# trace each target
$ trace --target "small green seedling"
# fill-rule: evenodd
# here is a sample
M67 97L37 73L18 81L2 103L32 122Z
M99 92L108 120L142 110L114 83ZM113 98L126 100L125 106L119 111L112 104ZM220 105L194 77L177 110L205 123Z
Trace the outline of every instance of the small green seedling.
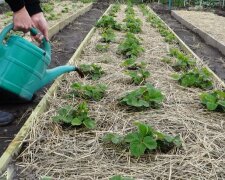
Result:
M146 80L150 75L151 74L147 71L143 69L139 69L134 71L129 70L131 71L127 71L124 73L128 75L132 78L132 82L136 85L139 85L145 82Z
M54 3L48 2L50 3L41 3L41 4L43 11L43 12L48 13L52 13L54 10Z
M72 126L79 126L83 125L90 129L92 129L96 127L96 125L95 121L88 116L88 107L86 103L84 102L82 103L81 103L75 108L70 106L66 106L64 107L59 110L57 115L53 117L53 121L62 124L64 124Z
M101 41L107 43L114 42L115 40L116 35L115 34L113 30L114 29L109 28L104 30L103 31L102 35L101 33L102 37Z
M121 98L120 103L125 105L139 109L145 108L149 108L149 107L153 108L157 108L161 104L164 99L164 95L161 92L161 91L155 88L150 84L146 84L146 85L135 90L127 94L123 97Z
M175 48L172 49L170 49L170 56L174 57L176 58L176 62L172 65L173 69L177 71L187 71L191 68L195 67L196 63L197 62L191 59L183 53L182 52Z
M124 61L121 65L125 67L129 70L133 70L144 69L146 67L146 63L144 62L136 62L136 59L134 58L129 58L125 60Z
M61 12L64 13L68 13L69 12L69 8L68 7L64 7L64 10L63 8Z
M180 85L186 87L197 87L203 89L211 89L213 88L212 75L206 68L198 69L196 68L188 72L183 73L179 75L173 76L175 80L177 80Z
M119 45L118 49L118 53L123 55L127 58L133 58L137 57L140 53L144 51L144 49L140 44L140 43L139 39L136 38L134 34L130 33L127 33L126 36L125 40Z
M101 77L104 73L104 72L101 67L102 66L95 65L97 64L91 63L93 64L81 64L80 67L81 70L84 74L85 75L89 78L93 80L97 80L101 78Z
M170 136L161 132L157 131L150 126L146 124L139 122L135 122L136 127L137 126L138 130L133 132L131 132L123 136L117 134L111 133L108 134L103 137L103 141L107 143L111 143L117 145L123 145L129 149L132 156L139 157L143 155L148 152L154 151L155 150L159 150L164 153L169 152L172 148L176 147L180 147L182 144L182 140L181 142L180 136Z
M103 53L104 52L108 52L109 48L109 44L97 44L96 47L96 51L99 52Z
M80 83L73 83L71 87L73 91L72 90L72 94L78 97L81 97L85 99L97 101L101 100L104 97L105 93L105 92L107 88L105 84L88 85L84 85Z
M225 112L225 92L220 90L216 90L210 93L202 93L200 96L201 103L206 106L208 110L213 111L215 111L216 110Z
M120 175L117 175L112 177L108 180L135 180L133 179L134 178L124 177Z

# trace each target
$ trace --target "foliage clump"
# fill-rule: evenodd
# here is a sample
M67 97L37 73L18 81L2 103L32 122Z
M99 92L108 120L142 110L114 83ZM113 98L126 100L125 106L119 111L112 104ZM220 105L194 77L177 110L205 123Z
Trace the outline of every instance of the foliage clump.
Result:
M168 135L155 130L149 125L143 123L137 122L135 122L135 126L136 125L138 129L137 131L131 132L123 136L117 134L111 133L108 134L103 137L103 141L107 143L111 143L117 145L122 145L129 149L132 156L139 157L143 155L147 152L150 152L155 150L159 150L164 153L169 152L172 148L176 147L180 147L182 144L181 140L179 136L170 136Z
M187 71L191 68L192 68L196 65L196 61L191 59L183 53L182 52L175 48L171 49L170 50L170 56L174 57L176 58L176 62L172 65L173 69L177 71Z
M130 15L129 16L128 15L124 21L126 22L126 27L129 32L133 33L137 33L141 32L141 28L142 24L141 20L138 18L133 17L135 16Z
M73 126L79 126L83 125L88 128L91 129L95 128L96 124L94 120L88 116L88 107L86 103L84 102L82 102L75 108L71 106L67 106L60 108L56 116L53 117L53 121L57 123Z
M117 23L113 16L107 16L105 15L97 22L96 26L99 28L111 28L115 30L120 30L118 31L122 30L122 25Z
M146 70L142 69L138 69L138 70L131 71L130 69L130 71L126 71L125 74L129 75L131 77L132 81L135 85L139 85L145 82L146 80L150 75L150 73Z
M118 49L118 53L123 55L127 58L133 58L137 57L140 53L144 51L144 49L141 45L139 39L135 37L135 35L131 33L127 33L124 41L119 45Z
M114 29L108 28L106 29L104 29L102 34L102 38L101 41L107 43L114 42L115 40L116 35L115 34L113 30Z
M121 4L117 3L113 5L109 13L109 17L110 16L116 17L116 13L120 10L120 5Z
M209 93L202 93L200 96L201 103L206 106L208 110L213 111L215 111L216 110L225 112L225 92L220 90L214 90L213 92Z
M93 63L91 64L82 64L80 65L80 69L83 73L85 75L89 78L93 80L97 80L101 78L101 77L104 73L104 72L101 67L102 66L97 65Z
M212 89L213 87L213 83L211 79L212 75L206 68L198 69L196 68L187 72L185 72L179 75L174 75L174 79L177 80L180 85L186 87L195 87L203 89Z
M80 83L73 83L71 87L73 91L72 90L72 94L76 96L76 97L80 97L85 99L97 101L101 100L104 97L105 93L105 92L107 88L105 84L88 85L84 85Z
M121 65L125 67L129 70L133 70L144 69L146 67L146 63L144 62L136 62L136 59L134 58L127 58L129 59L125 59L123 63Z
M109 49L109 44L97 44L96 47L95 47L97 52L102 52L103 53L108 51Z
M146 85L135 90L127 94L123 97L121 98L120 103L128 106L131 107L139 109L145 108L149 108L149 107L153 108L157 108L161 104L164 99L164 95L161 92L161 91L155 88L150 84L146 84Z

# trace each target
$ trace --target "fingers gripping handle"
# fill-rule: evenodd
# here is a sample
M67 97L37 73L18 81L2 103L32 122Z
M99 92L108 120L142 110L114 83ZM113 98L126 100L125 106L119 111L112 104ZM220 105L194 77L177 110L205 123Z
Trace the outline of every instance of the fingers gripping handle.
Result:
M7 35L12 29L13 31L14 25L12 22L11 24L10 24L4 28L0 34L0 43L3 43L3 41ZM46 40L45 36L42 40L41 45L42 49L46 51L46 55L47 53L50 57L51 53L51 48L50 43ZM30 31L30 33L34 36L38 34L40 32L35 28L31 28Z

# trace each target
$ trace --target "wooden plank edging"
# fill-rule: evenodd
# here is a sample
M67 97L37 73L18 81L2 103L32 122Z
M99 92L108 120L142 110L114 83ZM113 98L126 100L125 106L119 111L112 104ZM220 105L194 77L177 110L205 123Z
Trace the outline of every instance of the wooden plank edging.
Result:
M207 69L214 77L224 89L225 87L225 82L220 79L205 63L202 59L198 57L199 56L195 54L183 41L163 20L148 6L147 7L151 13L155 15L158 19L160 19L163 23L174 35L178 41L179 44L182 50L193 57L199 62L204 65Z
M15 137L11 142L3 154L0 158L0 176L4 173L7 168L13 157L17 155L21 148L25 138L26 138L30 128L35 121L36 120L38 120L37 116L44 112L48 107L49 105L49 101L50 97L54 94L63 76L62 76L57 79L56 80L36 107L25 123ZM49 31L49 36L51 37L55 34L59 32L59 30L63 28L71 22L67 20L66 19L70 19L72 21L76 19L79 16L83 14L91 9L93 4L92 3L87 6L84 7L77 12L65 19L59 22L59 23L52 27ZM93 27L81 44L69 62L70 64L76 60L80 56L82 49L87 43L95 31L95 27ZM62 23L62 21L66 21L66 23ZM108 11L111 6L106 10Z

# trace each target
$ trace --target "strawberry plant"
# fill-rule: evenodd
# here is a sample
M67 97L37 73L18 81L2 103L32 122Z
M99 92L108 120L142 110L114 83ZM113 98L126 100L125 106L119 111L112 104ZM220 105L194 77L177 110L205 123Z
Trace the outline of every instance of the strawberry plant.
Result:
M141 63L136 62L135 58L129 58L125 60L124 61L121 65L125 67L129 70L135 70L142 69L146 67L146 63L144 62L139 62Z
M105 15L97 22L96 26L99 28L111 28L115 30L120 30L118 31L122 30L122 25L117 23L114 18L113 16L105 16Z
M148 108L150 107L155 108L159 106L162 102L164 100L164 96L161 92L161 91L155 88L150 84L146 84L146 85L135 90L125 95L120 101L120 103L131 107L138 108Z
M183 53L177 49L175 47L174 49L170 49L170 56L174 57L176 58L176 62L171 66L175 69L173 70L180 71L185 71L189 70L189 69L194 67L196 65L196 61L195 61L191 59Z
M81 97L85 99L89 99L91 100L98 101L102 99L105 94L106 89L107 89L106 85L102 84L92 85L83 85L80 83L73 83L71 87L73 91L72 90L72 94L78 97Z
M160 151L165 153L169 151L173 148L176 147L180 147L182 144L181 140L179 136L170 136L161 132L157 131L150 126L146 124L138 122L134 122L138 129L136 130L138 131L131 132L123 136L117 134L111 133L107 134L103 137L103 141L107 143L111 143L117 145L122 145L128 148L129 149L132 156L139 157L143 155L147 152L150 152L154 150L160 150Z
M135 18L131 15L129 15L129 17L128 15L124 21L126 22L126 24L127 30L132 33L137 33L141 32L141 28L142 24L141 20L137 18Z
M97 44L96 47L96 51L100 52L104 53L102 52L107 52L109 49L109 44Z
M116 35L115 35L114 31L110 28L103 30L102 36L102 40L100 41L107 43L114 42L115 40Z
M110 16L116 17L116 13L120 10L120 4L118 3L116 4L114 4L111 9L109 13L109 17Z
M225 112L225 93L224 91L216 90L210 93L202 93L200 96L201 103L206 106L208 110L212 111L217 110L221 110Z
M95 128L96 124L95 121L88 116L88 107L86 103L84 102L82 103L81 103L75 108L70 106L66 106L62 108L59 110L57 115L53 117L53 121L58 123L63 124L74 126L79 126L83 125L90 129L91 129Z
M89 78L93 80L97 80L101 78L100 77L104 74L104 72L101 67L102 66L95 65L97 64L91 63L93 64L82 64L81 63L80 68L84 75L85 75Z
M127 71L124 73L128 75L132 78L132 82L136 85L139 85L145 82L146 80L150 75L151 74L147 71L143 69L137 69L139 70L131 71Z
M180 74L181 75L174 76L174 79L177 80L180 85L186 87L197 87L203 89L212 89L213 87L213 83L211 79L212 76L210 72L205 68L199 69L196 68L192 70L191 71Z
M126 36L125 40L119 45L118 49L118 53L123 55L128 58L133 58L137 57L140 53L144 51L144 50L143 46L142 48L139 41L135 36L135 35L131 33L127 33Z
M134 17L135 13L134 10L132 6L133 5L128 5L128 6L125 11L126 15L133 15Z

